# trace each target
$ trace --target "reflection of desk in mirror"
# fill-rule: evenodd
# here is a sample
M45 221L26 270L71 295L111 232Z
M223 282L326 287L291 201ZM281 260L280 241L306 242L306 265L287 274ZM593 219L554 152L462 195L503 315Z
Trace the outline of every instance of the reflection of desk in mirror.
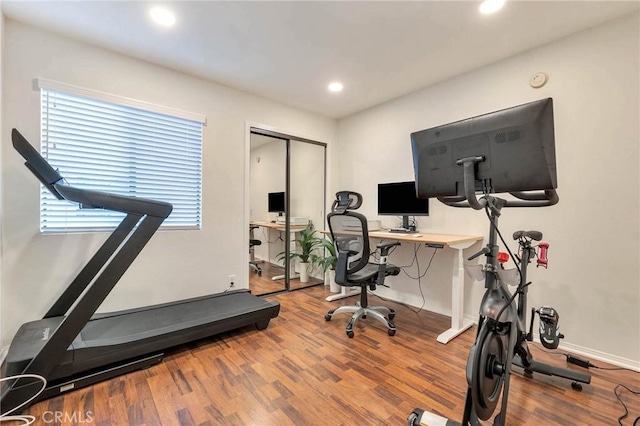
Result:
M285 230L285 224L283 223L272 222L256 221L251 221L249 224L267 228L274 229L284 232ZM298 232L305 229L308 225L291 225L290 228L292 232Z
M394 240L404 242L410 242L430 245L435 248L448 248L456 250L456 255L454 258L452 276L452 300L451 327L437 337L437 340L442 343L448 342L469 328L474 322L464 319L464 275L463 250L471 246L475 243L484 240L482 236L459 235L447 234L435 234L417 231L415 234L407 233L396 233L385 231L371 231L368 235L372 238ZM328 301L350 296L355 294L359 294L359 290L355 292L338 294L327 297Z
M284 223L260 221L251 221L250 224L251 225L259 226L268 229L272 229L281 232L285 233L286 227ZM290 225L291 239L292 243L294 242L295 238L295 233L299 232L307 228L308 225ZM290 278L296 278L294 267L294 262L290 261L289 263L290 267ZM272 280L279 280L284 279L284 275L273 276ZM293 250L295 244L292 244L291 249ZM269 263L271 260L269 254ZM270 250L270 244L269 247Z

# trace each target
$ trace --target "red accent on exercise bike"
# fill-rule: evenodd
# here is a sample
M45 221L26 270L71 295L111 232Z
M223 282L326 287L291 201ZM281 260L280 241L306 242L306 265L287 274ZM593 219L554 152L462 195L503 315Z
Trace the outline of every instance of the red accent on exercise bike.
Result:
M542 266L546 268L547 268L548 262L547 253L549 246L549 244L545 242L542 242L538 245L540 249L537 261L537 267Z
M510 257L508 253L503 252L499 252L497 258L498 262L503 263L505 263L509 261Z

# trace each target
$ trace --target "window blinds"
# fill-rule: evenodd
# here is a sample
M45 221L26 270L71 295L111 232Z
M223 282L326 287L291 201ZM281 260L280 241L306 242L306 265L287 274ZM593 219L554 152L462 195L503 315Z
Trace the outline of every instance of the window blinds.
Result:
M175 207L161 227L167 229L200 229L202 204L202 139L203 121L174 116L122 104L41 87L41 126L42 154L65 178L70 185L88 189L169 202ZM123 218L123 214L97 209L80 209L78 205L57 199L43 186L41 192L41 231L46 233L65 232L84 232L114 229Z

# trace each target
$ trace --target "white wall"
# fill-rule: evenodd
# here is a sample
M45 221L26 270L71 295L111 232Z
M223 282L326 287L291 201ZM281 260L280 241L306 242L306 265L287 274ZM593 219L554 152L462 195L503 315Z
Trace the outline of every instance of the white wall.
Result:
M0 1L0 94L3 93L2 87L3 77L3 60L4 28L4 16L2 12L2 4ZM2 226L0 226L0 308L4 297L2 276L3 266L3 252L2 231ZM0 224L3 223L3 182L1 170L2 170L2 150L0 150ZM2 129L3 117L3 105L2 98L0 95L0 130ZM2 316L0 314L0 336L2 336L4 323ZM1 137L4 133L0 134L0 140L3 138ZM0 339L0 345L3 343Z
M4 343L11 339L19 324L40 317L106 237L102 234L66 235L40 235L38 228L38 184L11 147L9 134L12 127L18 128L34 144L39 144L39 93L33 90L33 78L45 78L207 115L208 121L204 131L203 162L203 229L199 231L167 231L156 234L99 310L106 311L143 305L221 291L227 287L228 275L236 274L239 286L247 287L248 268L246 263L247 235L244 198L246 122L262 123L331 144L335 140L336 124L334 120L292 108L255 96L92 46L74 41L12 21L8 19L5 23L4 65L2 103L12 107L4 111L2 134L2 172L4 195L2 230L4 251L2 318L5 326L0 337Z
M635 14L438 84L340 121L338 131L338 181L341 187L361 192L364 197L363 213L376 219L376 183L414 179L409 134L415 131L546 97L554 98L558 176L560 204L549 208L505 210L500 220L504 236L520 229L541 230L550 244L549 270L531 270L530 307L548 304L559 309L561 330L566 336L565 343L575 349L640 368L639 179L639 15ZM448 207L431 200L431 217L419 219L419 228L433 232L488 235L488 222L483 212ZM453 260L451 252L443 251L437 255L422 287L427 299L426 308L437 312L450 313L450 270ZM392 290L386 295L419 306L423 303L416 282L402 275L391 279ZM466 282L465 315L475 318L484 288L482 283ZM549 73L549 83L540 90L529 87L530 76L541 71ZM409 264L413 247L405 244L391 259L395 264ZM419 255L424 269L432 250L422 248ZM387 226L396 225L395 219L379 216ZM398 315L413 315L407 310Z

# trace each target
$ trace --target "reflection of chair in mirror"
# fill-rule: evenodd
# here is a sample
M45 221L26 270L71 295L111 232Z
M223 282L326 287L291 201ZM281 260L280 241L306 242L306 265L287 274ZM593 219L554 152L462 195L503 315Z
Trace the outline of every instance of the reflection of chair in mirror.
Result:
M354 335L353 328L360 318L366 319L369 315L387 326L389 336L395 335L396 328L392 321L395 315L395 310L382 306L368 306L367 289L375 290L377 285L383 285L386 276L399 274L400 268L386 263L389 249L400 244L399 242L379 243L376 248L380 250L380 263L369 263L370 253L367 219L364 215L351 211L358 208L362 203L362 195L352 192L345 191L337 193L337 200L333 203L332 211L327 217L331 234L336 246L336 250L338 258L336 269L336 283L342 286L361 287L360 302L356 305L338 307L328 312L325 316L325 320L330 321L334 315L342 313L352 313L352 317L346 327L346 333L351 339Z
M250 234L249 245L250 257L249 264L250 268L254 270L258 275L262 275L262 270L259 265L260 261L255 261L255 251L254 247L262 244L261 240L255 239L253 233L254 229L258 228L258 226L251 225L250 228Z

